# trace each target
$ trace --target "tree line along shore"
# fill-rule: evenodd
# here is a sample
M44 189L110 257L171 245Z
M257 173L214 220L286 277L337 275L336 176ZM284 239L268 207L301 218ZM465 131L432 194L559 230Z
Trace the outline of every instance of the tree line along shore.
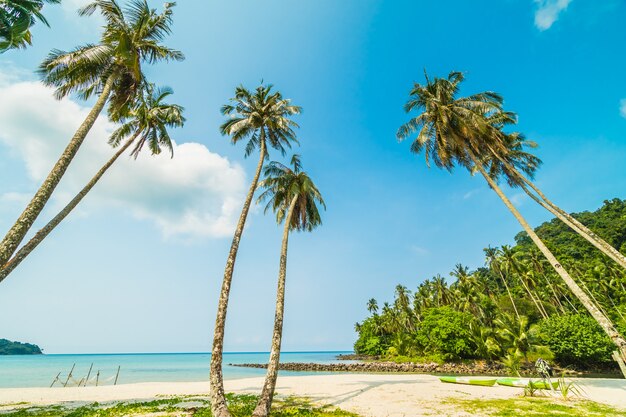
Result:
M401 285L396 286L394 301L380 305L372 298L367 304L370 316L355 325L358 336L354 349L358 357L371 357L398 362L433 362L441 366L454 361L485 361L495 364L488 371L498 373L501 367L515 373L529 369L529 364L540 357L552 361L559 369L582 372L614 373L620 370L613 359L614 346L600 327L586 312L578 300L572 296L531 242L526 233L522 232L515 237L516 245L484 248L485 264L473 271L459 263L449 274L436 276L419 284L414 292ZM536 232L604 313L612 319L622 334L626 333L626 276L621 268L558 220L554 219L537 227ZM616 248L626 249L626 200L614 199L606 201L597 211L573 214Z

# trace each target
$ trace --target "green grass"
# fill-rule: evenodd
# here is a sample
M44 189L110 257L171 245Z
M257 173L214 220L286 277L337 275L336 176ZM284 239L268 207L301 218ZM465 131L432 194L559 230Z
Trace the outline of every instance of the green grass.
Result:
M463 411L479 416L515 417L524 416L549 417L626 417L626 411L616 409L612 407L589 401L575 400L567 401L557 400L550 398L514 398L512 399L471 400L453 399L445 400L445 403Z
M188 396L162 399L146 402L126 402L102 404L95 403L83 406L71 408L60 406L34 407L24 407L17 410L5 412L0 411L0 416L6 417L127 417L158 414L159 417L211 417L210 404L207 397ZM330 406L317 406L304 399L293 397L275 400L271 417L287 417L292 416L315 417L360 417L355 414L346 412ZM227 397L230 409L233 417L246 417L250 416L256 404L257 397L253 395L235 395L229 394Z

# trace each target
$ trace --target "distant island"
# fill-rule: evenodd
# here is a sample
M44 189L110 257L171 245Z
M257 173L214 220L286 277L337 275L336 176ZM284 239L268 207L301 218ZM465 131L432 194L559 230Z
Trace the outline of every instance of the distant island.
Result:
M0 355L35 355L43 353L39 346L33 344L10 341L6 339L0 339Z

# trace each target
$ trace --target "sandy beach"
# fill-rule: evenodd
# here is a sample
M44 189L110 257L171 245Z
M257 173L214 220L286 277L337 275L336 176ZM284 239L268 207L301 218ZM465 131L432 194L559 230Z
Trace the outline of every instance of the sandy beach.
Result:
M437 377L428 375L354 374L338 374L334 375L290 376L278 378L277 395L307 397L320 404L333 404L345 410L352 411L366 417L403 417L441 414L459 416L471 415L457 410L451 405L445 403L445 399L488 399L511 398L523 394L521 389L497 386L493 387L482 387L440 383ZM159 396L178 395L202 395L208 392L209 387L207 382L170 382L166 383L141 383L99 387L67 388L38 388L0 389L0 409L12 408L11 404L24 403L43 405L71 402L101 402L151 399ZM577 379L577 383L584 388L588 399L626 409L626 380L608 379ZM263 381L261 377L226 381L226 391L239 393L258 393Z

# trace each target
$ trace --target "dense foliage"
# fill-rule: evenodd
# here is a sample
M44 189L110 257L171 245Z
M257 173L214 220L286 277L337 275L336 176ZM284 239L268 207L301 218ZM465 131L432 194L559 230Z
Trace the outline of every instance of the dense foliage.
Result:
M541 339L550 349L560 363L573 364L582 367L607 361L614 349L614 345L594 320L586 315L577 314L573 315L555 316L543 321L540 326Z
M38 346L33 344L16 342L5 339L0 339L0 355L23 355L38 354L42 354L41 350Z
M359 336L354 346L356 353L385 356L438 357L444 360L478 358L510 363L534 356L552 357L561 364L581 366L611 361L610 353L614 348L594 320L587 316L587 312L571 294L524 232L515 237L516 245L485 249L486 266L471 271L459 263L451 273L452 282L439 275L421 282L414 293L400 285L396 286L395 300L380 307L374 298L367 303L370 316L355 326ZM622 333L626 333L626 272L559 221L553 220L540 225L536 231L589 295L616 324ZM576 218L615 247L626 253L626 200L614 199L606 202L598 211L573 214Z

